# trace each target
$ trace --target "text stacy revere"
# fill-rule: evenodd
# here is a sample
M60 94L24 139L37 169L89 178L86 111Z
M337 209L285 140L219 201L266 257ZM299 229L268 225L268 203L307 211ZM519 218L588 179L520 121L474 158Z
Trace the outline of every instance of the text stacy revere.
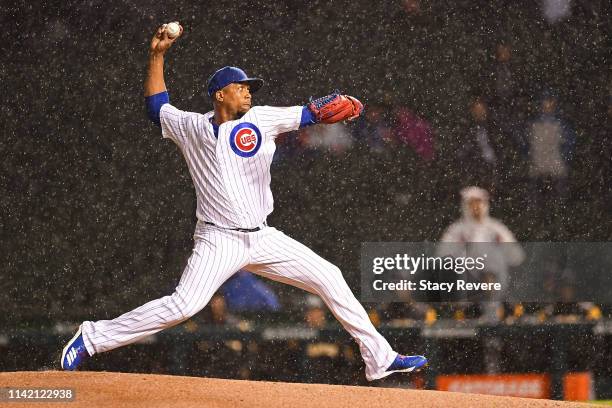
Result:
M449 293L454 290L461 291L502 291L502 284L498 282L491 283L477 282L468 282L464 280L458 280L454 282L436 282L424 279L417 281L402 280L394 282L385 282L382 280L373 280L373 289L377 291L444 291Z

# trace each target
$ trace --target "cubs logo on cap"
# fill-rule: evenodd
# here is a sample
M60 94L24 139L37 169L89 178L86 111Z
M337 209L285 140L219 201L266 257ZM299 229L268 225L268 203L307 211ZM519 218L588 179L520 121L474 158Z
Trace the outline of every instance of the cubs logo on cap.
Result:
M243 122L234 127L230 133L230 145L233 151L238 155L246 158L254 156L260 148L262 141L261 133L257 127L253 124L248 122Z

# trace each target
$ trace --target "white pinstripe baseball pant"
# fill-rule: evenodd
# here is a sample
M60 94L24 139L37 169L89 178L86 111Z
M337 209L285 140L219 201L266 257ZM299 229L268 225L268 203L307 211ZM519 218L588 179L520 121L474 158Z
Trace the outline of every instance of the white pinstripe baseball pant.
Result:
M262 276L298 287L321 297L334 315L357 342L366 366L366 378L370 380L379 379L397 355L384 337L377 332L363 307L354 296L337 267L322 258L305 246L272 227L265 227L257 232L246 233L222 229L199 222L196 229L194 249L174 294L147 303L112 320L87 321L82 324L82 331L85 345L91 355L129 344L186 320L204 308L218 288L239 269L245 269Z

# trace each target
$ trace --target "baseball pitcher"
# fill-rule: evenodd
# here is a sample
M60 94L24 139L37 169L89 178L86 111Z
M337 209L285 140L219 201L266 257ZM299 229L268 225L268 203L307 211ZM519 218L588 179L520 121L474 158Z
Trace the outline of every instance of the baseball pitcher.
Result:
M366 312L351 291L338 268L295 240L267 224L266 219L273 209L270 168L277 134L320 123L329 124L358 118L364 108L356 98L335 93L313 101L305 106L280 107L252 106L252 95L264 85L261 79L248 77L239 67L225 67L218 70L208 80L207 91L214 109L204 114L183 111L170 104L163 71L165 53L184 31L171 38L165 25L157 30L151 42L148 72L145 84L145 97L148 115L152 122L161 127L162 136L172 140L183 154L195 187L197 199L197 223L194 235L194 248L174 293L143 305L112 320L85 321L63 350L60 363L64 370L74 370L87 358L128 344L185 321L203 309L220 286L240 269L301 288L320 297L358 344L366 367L367 380L376 380L395 372L408 372L421 368L428 361L422 356L398 355L372 325Z

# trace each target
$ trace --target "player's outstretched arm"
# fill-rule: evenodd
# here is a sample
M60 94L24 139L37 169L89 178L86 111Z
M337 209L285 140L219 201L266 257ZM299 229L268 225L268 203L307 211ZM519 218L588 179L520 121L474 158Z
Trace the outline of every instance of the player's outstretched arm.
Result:
M166 27L168 25L164 24L158 28L150 43L148 72L145 82L145 97L166 91L163 71L164 57L165 53L178 38L182 35L183 27L179 25L180 30L178 35L172 38L169 37Z
M166 89L163 70L164 58L164 54L182 33L184 28L176 23L179 28L178 34L170 38L165 24L159 27L151 41L149 53L149 62L147 76L145 82L145 99L147 111L150 120L156 125L161 126L160 116L161 108L164 104L169 103L169 96Z

